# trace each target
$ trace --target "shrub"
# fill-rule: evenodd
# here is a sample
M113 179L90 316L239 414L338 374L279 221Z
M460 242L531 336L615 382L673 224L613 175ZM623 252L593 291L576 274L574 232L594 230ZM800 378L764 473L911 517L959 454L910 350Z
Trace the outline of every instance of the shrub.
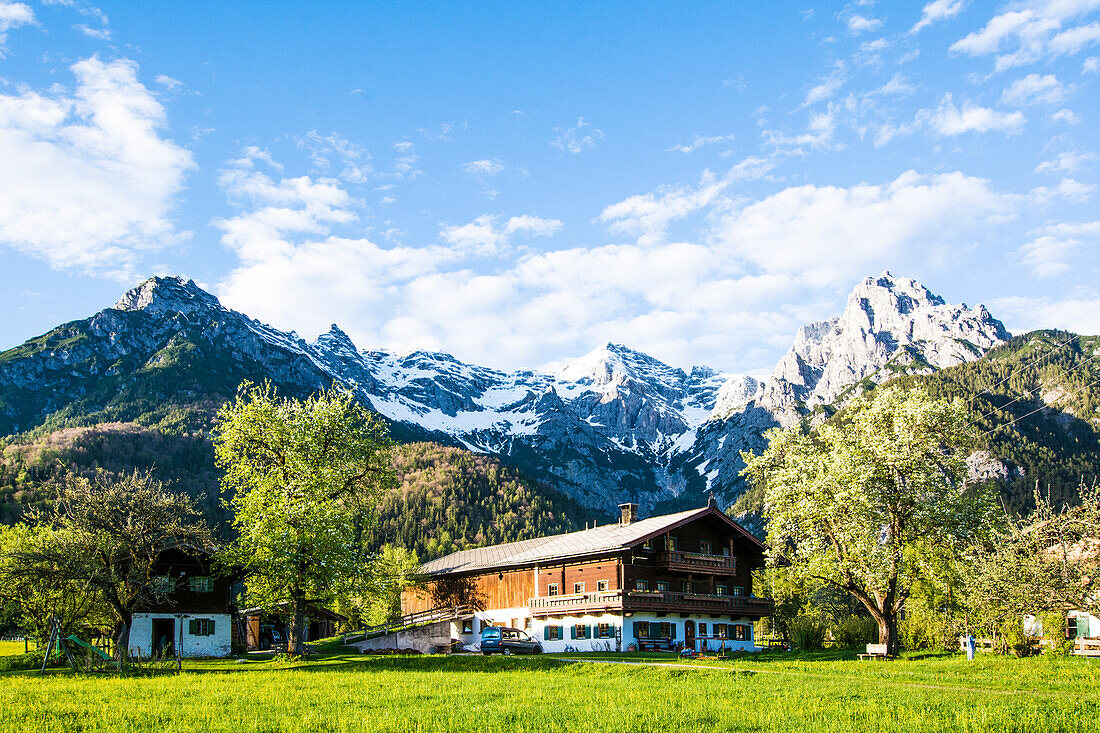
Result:
M793 620L789 625L790 638L793 646L801 650L819 650L823 648L826 631L825 625L815 617L809 616L800 616Z
M861 647L869 643L876 643L878 639L878 626L873 618L860 616L850 616L842 619L833 626L832 631L833 637L842 648L850 648Z

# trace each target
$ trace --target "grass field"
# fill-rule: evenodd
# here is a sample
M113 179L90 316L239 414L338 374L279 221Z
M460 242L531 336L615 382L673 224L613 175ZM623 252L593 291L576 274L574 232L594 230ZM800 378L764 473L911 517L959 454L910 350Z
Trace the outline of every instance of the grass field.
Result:
M66 672L0 674L0 731L229 731L251 733L282 731L683 731L892 731L939 730L990 731L1100 731L1100 660L981 657L970 664L961 656L910 657L891 662L855 662L846 653L811 655L774 654L732 660L681 663L672 655L570 655L591 661L575 663L554 655L535 658L326 656L306 664L262 659L188 662L182 675L149 677L75 676ZM601 664L600 659L639 662L645 665Z

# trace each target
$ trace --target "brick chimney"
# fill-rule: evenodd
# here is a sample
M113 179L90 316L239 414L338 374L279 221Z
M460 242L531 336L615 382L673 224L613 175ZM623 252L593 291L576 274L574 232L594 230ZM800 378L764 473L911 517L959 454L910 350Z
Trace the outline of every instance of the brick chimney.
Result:
M625 503L618 505L621 512L620 525L623 526L628 526L638 519L637 515L638 505L634 503Z

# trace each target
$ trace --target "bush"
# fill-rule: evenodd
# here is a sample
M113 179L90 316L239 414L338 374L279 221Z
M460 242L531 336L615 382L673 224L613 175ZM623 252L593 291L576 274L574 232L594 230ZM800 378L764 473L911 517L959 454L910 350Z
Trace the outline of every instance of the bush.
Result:
M790 638L794 648L802 650L819 650L823 648L826 631L825 625L815 617L807 616L800 616L792 621L789 625Z
M832 629L833 638L842 648L853 648L862 647L870 643L876 643L878 639L878 625L873 618L860 616L849 616L836 623Z
M41 668L44 654L44 649L22 654L4 656L0 656L0 672L4 672L18 670L29 670ZM64 661L64 657L62 656L51 661L51 666L60 664Z

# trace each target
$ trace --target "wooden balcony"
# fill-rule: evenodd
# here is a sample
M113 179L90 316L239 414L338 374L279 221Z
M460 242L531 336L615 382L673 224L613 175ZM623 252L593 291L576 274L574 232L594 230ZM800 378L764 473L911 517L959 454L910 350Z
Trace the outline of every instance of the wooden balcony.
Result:
M717 595L686 593L628 591L614 590L603 592L533 598L529 599L529 607L532 617L592 614L606 612L700 613L705 614L761 617L771 615L774 605L771 599L748 596Z
M725 556L677 551L667 551L659 553L657 559L659 564L668 568L669 570L699 574L736 575L736 558L729 556Z
M532 616L539 617L557 615L570 615L603 613L609 611L622 611L622 592L618 590L600 592L542 597L529 599L529 608Z

